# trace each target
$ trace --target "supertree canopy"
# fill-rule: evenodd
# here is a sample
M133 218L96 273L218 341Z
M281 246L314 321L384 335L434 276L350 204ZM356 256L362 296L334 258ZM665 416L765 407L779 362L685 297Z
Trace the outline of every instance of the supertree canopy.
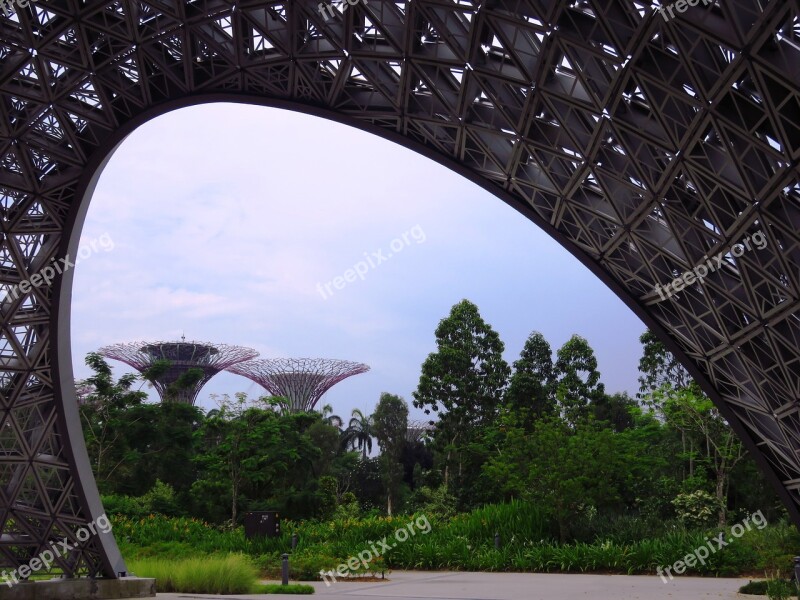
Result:
M411 443L420 441L424 438L432 434L434 430L434 426L429 421L417 420L409 420L407 425L406 436L406 441Z
M292 412L311 411L322 396L335 384L351 376L367 372L370 367L361 363L334 359L306 358L283 358L269 360L265 359L242 362L227 368L228 371L244 376L259 384L275 396L285 398L286 402L282 405L285 411Z
M163 402L173 402L193 404L203 386L217 373L237 363L255 358L259 353L249 348L223 344L213 344L182 339L181 341L163 342L135 342L110 345L100 349L99 353L106 357L121 361L144 373L149 370L155 374L153 384Z

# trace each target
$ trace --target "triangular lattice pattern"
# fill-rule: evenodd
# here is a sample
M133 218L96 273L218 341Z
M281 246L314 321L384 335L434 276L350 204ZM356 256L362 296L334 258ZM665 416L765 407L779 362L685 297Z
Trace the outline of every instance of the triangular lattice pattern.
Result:
M800 321L798 315L800 267L800 28L798 0L705 0L666 21L655 2L636 0L365 0L323 16L318 0L282 2L215 0L39 0L0 22L0 292L31 276L54 256L64 256L91 172L129 129L159 113L200 100L240 99L321 114L384 135L457 169L527 215L592 269L681 356L755 454L800 525ZM0 338L0 529L0 566L17 564L48 539L90 519L97 499L93 483L79 479L81 440L70 437L65 426L73 391L55 389L52 372L69 368L69 357L56 355L55 291L41 287L2 302ZM736 257L728 254L718 270L664 302L654 290L762 230L768 247ZM81 570L111 572L108 548L87 543L68 562Z

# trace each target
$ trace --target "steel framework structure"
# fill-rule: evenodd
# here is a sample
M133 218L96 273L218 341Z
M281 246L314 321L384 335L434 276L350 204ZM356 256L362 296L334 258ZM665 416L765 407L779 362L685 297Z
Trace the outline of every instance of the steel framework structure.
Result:
M97 351L102 355L123 362L142 372L152 367L157 361L166 360L170 362L170 366L152 383L158 392L162 402L173 402L194 405L199 392L211 378L221 371L241 362L255 358L259 353L252 349L238 346L182 340L167 342L142 342L122 343L106 346ZM200 369L203 374L192 387L179 387L175 385L181 376L187 373L190 369Z
M226 370L246 377L259 384L274 396L283 398L287 401L281 405L284 411L289 412L311 411L326 392L332 387L346 378L369 371L369 367L363 363L333 359L309 358L254 359L231 366Z
M200 102L230 101L282 107L334 119L398 142L455 170L516 208L567 248L634 310L686 365L749 448L795 519L800 524L800 321L797 314L800 291L800 125L800 44L797 0L705 0L666 19L649 0L364 0L328 14L317 0L270 1L240 0L35 0L0 22L0 286L23 291L0 300L0 567L16 567L57 537L68 537L75 548L58 564L67 572L112 576L125 568L111 534L78 541L74 530L103 512L81 437L72 375L69 316L72 270L48 286L31 279L53 260L72 256L95 183L115 147L137 126L165 112ZM721 253L726 257L714 272L664 301L653 289ZM762 230L768 247L733 257L726 249Z

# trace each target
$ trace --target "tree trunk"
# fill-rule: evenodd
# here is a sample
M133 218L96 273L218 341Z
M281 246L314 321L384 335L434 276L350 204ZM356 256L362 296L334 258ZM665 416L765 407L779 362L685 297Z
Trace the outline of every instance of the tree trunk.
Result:
M718 504L718 527L723 528L726 526L727 511L725 493L725 484L726 478L724 464L717 469L716 492L716 497Z

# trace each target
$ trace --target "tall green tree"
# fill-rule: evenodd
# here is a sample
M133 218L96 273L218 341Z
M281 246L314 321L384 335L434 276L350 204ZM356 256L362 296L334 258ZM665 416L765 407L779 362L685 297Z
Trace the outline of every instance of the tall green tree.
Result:
M532 332L526 341L519 359L513 363L513 372L505 397L506 403L509 408L521 414L526 427L532 426L533 421L544 416L554 414L556 410L554 368L550 344L540 332Z
M437 350L429 355L424 362L417 390L413 394L415 407L423 409L426 414L437 413L439 418L434 438L445 456L445 486L450 483L451 470L455 469L460 489L464 490L465 463L469 456L480 461L479 453L470 446L481 438L481 429L495 419L508 382L510 369L502 356L504 345L499 336L482 318L476 305L465 299L452 307L449 316L441 320L435 332Z
M600 381L600 374L597 368L597 361L593 350L585 338L575 334L558 351L555 365L556 387L556 394L563 418L570 426L575 427L587 418L592 410L592 405L602 400L604 393L604 386Z
M408 426L408 406L405 400L399 396L383 392L381 396L372 417L375 435L381 449L381 463L387 494L387 514L391 517L402 482L404 473L402 460Z
M698 448L694 458L699 461L711 471L714 477L713 487L717 505L718 527L726 526L729 485L731 474L739 462L746 457L746 452L741 442L709 398L694 384L677 390L666 385L652 395L654 405L660 409L667 423L697 439L693 447Z
M640 337L640 342L643 347L643 354L639 361L639 369L640 373L639 380L640 385L639 398L661 389L665 384L674 389L682 389L690 386L693 380L686 369L650 330L646 330Z
M93 352L86 355L85 364L93 370L93 375L77 384L83 391L80 412L86 444L95 478L102 492L113 491L113 484L119 473L129 465L130 457L126 428L130 421L128 412L131 407L139 406L147 397L147 393L132 389L139 378L136 374L125 374L115 381L113 377L112 369L101 355Z

